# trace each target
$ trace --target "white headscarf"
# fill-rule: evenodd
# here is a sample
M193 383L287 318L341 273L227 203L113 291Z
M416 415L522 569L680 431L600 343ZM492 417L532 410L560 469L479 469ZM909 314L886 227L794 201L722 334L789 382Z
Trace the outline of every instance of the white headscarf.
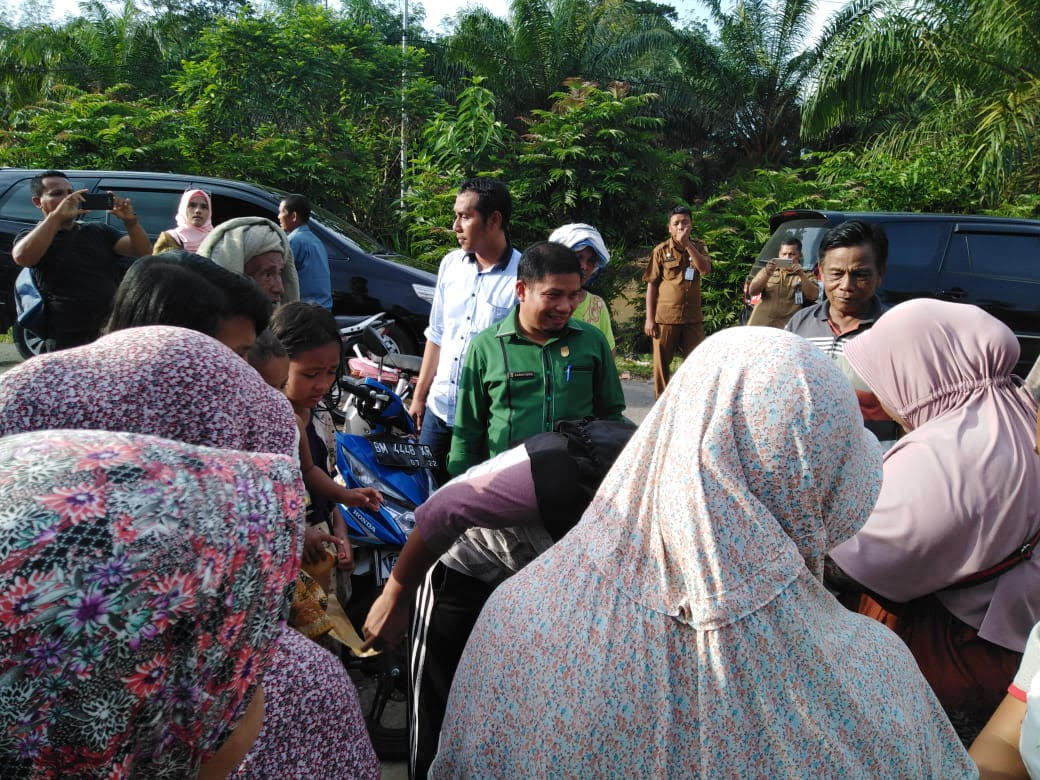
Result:
M300 300L298 276L287 237L278 225L263 217L242 217L226 221L214 228L198 248L198 253L224 268L240 275L245 275L244 267L248 260L258 255L272 251L279 251L283 257L282 282L284 290L280 300L284 303Z
M593 250L597 258L596 262L598 271L602 271L610 261L610 254L600 233L595 227L584 223L571 223L558 228L549 236L549 241L562 244L576 251L583 247L588 247Z

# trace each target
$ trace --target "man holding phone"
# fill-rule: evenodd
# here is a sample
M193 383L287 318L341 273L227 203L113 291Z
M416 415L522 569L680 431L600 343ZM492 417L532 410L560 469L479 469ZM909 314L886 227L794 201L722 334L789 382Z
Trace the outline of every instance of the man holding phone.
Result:
M47 321L45 337L47 352L86 344L96 339L108 312L118 284L117 262L120 255L137 257L151 254L151 242L136 217L130 200L107 193L88 195L85 189L75 191L64 173L50 169L33 178L30 185L33 204L43 212L43 219L33 228L18 235L12 249L12 258L18 266L33 268L33 279L43 298ZM122 220L127 230L126 235L107 224L77 221L81 215L102 208Z
M770 259L751 281L748 287L748 296L761 295L761 300L755 307L747 324L783 328L791 317L806 304L814 303L818 298L819 287L814 277L801 267L802 245L799 239L790 236L782 241L777 258Z

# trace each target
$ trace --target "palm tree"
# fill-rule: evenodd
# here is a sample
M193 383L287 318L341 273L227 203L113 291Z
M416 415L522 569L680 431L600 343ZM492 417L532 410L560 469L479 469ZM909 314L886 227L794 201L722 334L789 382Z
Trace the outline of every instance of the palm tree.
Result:
M715 60L700 63L693 71L701 78L700 89L708 107L714 115L715 144L723 150L728 146L736 151L742 163L754 165L774 165L796 159L800 144L799 128L802 98L819 62L818 50L807 45L816 8L816 0L740 0L728 11L723 10L721 0L708 0L709 9L719 29L720 46Z
M481 8L463 13L448 43L450 57L464 66L470 73L484 77L488 88L495 93L504 116L511 118L535 108L549 108L551 95L559 90L568 77L604 82L639 79L652 69L654 58L675 44L676 38L669 19L670 7L636 0L513 0L509 20L499 19Z
M1025 177L1035 179L1040 168L1033 145L1040 123L1040 5L1034 0L856 0L843 9L823 36L826 52L816 90L806 105L803 132L818 137L837 127L873 120L878 130L865 152L911 155L915 149L952 144L966 147L988 200L997 200Z

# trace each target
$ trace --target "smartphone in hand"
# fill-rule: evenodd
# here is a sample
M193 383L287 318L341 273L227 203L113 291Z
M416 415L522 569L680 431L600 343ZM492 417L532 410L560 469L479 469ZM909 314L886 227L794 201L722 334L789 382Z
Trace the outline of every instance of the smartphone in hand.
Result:
M114 195L109 192L103 192L99 193L85 193L79 204L80 209L91 211L94 210L111 210L114 206Z
M777 257L772 259L772 261L777 269L791 269L793 266L793 258L781 258Z

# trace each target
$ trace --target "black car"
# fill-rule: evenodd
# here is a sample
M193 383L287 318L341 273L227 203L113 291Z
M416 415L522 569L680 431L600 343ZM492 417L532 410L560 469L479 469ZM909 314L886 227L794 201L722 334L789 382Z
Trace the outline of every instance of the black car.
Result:
M778 253L782 240L792 237L803 241L803 268L816 266L820 241L827 230L847 220L855 219L882 224L889 238L888 268L878 291L883 301L890 306L911 298L928 297L975 304L1007 324L1019 339L1022 354L1015 372L1024 377L1040 354L1040 221L995 217L928 214L787 210L770 218L771 235L751 269L752 275Z
M401 353L418 354L423 344L436 280L435 275L400 263L401 256L391 252L350 223L316 206L310 223L312 231L324 242L329 256L333 293L333 312L337 315L365 315L386 311L396 322L386 335ZM73 187L99 193L109 191L132 199L134 209L152 241L163 231L174 227L174 217L182 192L189 187L203 189L212 195L213 224L244 216L262 216L277 222L278 205L286 193L270 188L231 180L164 173L66 170ZM13 285L19 269L11 260L11 251L16 234L35 225L43 216L31 201L30 180L42 170L0 168L0 291L0 333L13 325L15 320ZM110 221L121 230L122 222L102 210L85 214L84 220Z

